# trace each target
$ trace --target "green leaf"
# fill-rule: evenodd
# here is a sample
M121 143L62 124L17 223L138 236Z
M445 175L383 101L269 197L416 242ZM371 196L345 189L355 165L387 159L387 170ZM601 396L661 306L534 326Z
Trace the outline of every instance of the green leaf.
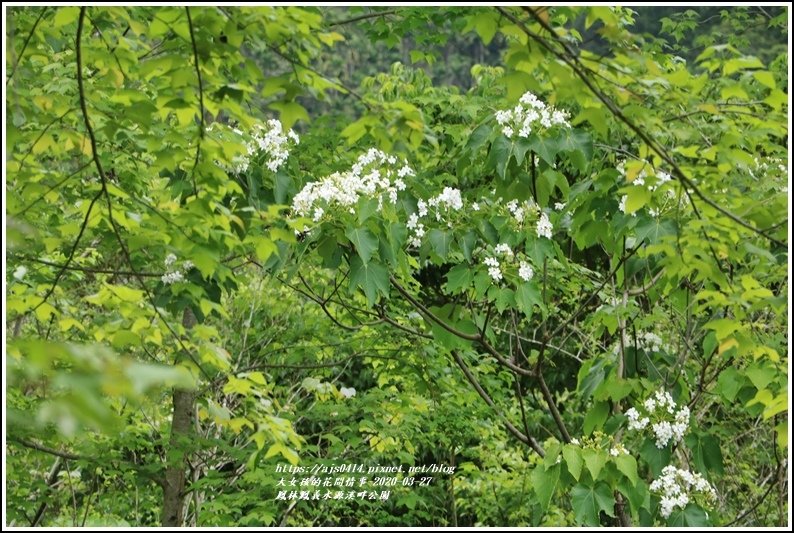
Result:
M663 468L670 463L671 455L670 447L658 448L657 447L653 439L648 438L644 442L640 450L640 457L650 466L653 477L658 477L661 473Z
M626 214L634 213L646 205L651 198L651 193L647 188L639 186L629 188L626 194L627 194L627 199L625 204Z
M167 387L176 387L184 389L192 389L196 387L196 383L191 373L186 368L179 366L172 366L157 364L140 363L136 362L128 365L125 369L125 373L131 384L134 392L138 395L153 389Z
M373 253L378 247L378 239L373 235L371 231L365 228L348 228L345 234L352 244L353 243L363 263L368 263L372 257Z
M736 320L725 318L711 320L702 327L705 329L709 329L714 330L718 341L722 341L739 329L742 325Z
M120 299L127 302L138 303L144 299L144 292L141 290L131 288L126 286L118 285L108 285L108 288Z
M294 101L292 102L275 102L269 105L270 108L280 112L280 121L281 121L285 130L289 129L299 120L310 121L309 116L305 108L301 105Z
M640 509L650 509L650 494L647 485L644 481L639 480L636 484L632 485L628 478L621 478L618 482L618 489L628 501L631 507L632 515L635 516L639 513Z
M690 503L683 510L677 509L673 511L667 521L667 525L673 527L707 527L711 525L706 512L700 507L694 504Z
M576 129L563 129L557 142L559 151L570 153L572 162L580 172L584 172L589 165L593 157L593 147L592 140L586 132Z
M53 25L56 29L72 23L78 19L80 8L74 7L63 7L58 9L53 19Z
M141 341L139 335L127 330L120 330L113 334L111 341L112 346L116 349L119 350L129 346L139 346Z
M698 471L704 474L711 478L716 475L721 475L724 473L723 466L723 457L718 439L712 435L702 435L690 434L685 437L685 441L692 453L693 461Z
M463 235L458 237L458 244L465 259L470 262L472 261L472 254L476 245L477 239L477 235L474 230L470 230Z
M515 304L515 294L513 290L508 288L496 288L495 286L496 292L494 300L496 308L500 313L511 307Z
M550 166L554 166L556 161L556 155L560 149L557 140L553 139L550 137L539 137L535 135L530 136L529 145L531 150L538 155Z
M608 126L607 124L608 114L601 105L596 107L588 107L582 110L571 122L572 125L577 125L585 121L589 122L596 132L603 137L606 137L608 130Z
M772 73L768 71L757 71L752 74L758 82L767 87L771 89L776 89L776 84L775 79Z
M379 292L384 296L388 297L389 291L389 277L388 270L381 264L376 261L371 261L365 264L360 257L355 256L350 262L350 285L351 291L359 286L365 293L369 307L372 307L376 301Z
M600 401L595 403L591 409L586 412L583 425L583 431L585 435L590 435L595 430L602 428L609 414L609 403L604 401Z
M625 475L631 483L633 488L638 483L639 479L637 471L637 463L635 458L629 454L619 454L614 460L615 463L619 471Z
M759 364L755 364L745 370L745 374L750 381L758 390L764 389L778 376L778 372L773 366L760 366Z
M491 124L485 123L477 127L470 135L466 145L467 150L473 154L481 148L485 144L492 133Z
M560 465L555 465L546 469L539 465L534 468L531 475L532 484L542 510L542 513L545 514L559 482L560 472Z
M445 231L435 228L428 232L427 237L432 249L442 260L447 258L453 238L452 232Z
M451 269L447 274L447 279L446 290L450 293L455 293L460 291L460 289L468 288L470 286L473 279L473 273L470 266L465 263L460 263Z
M746 381L745 377L733 366L730 366L721 372L717 381L717 388L714 390L719 394L729 403L733 403L742 387L743 387Z
M655 218L648 218L647 221L638 224L635 230L636 239L638 243L646 242L648 244L656 244L660 242L663 237L670 235L675 235L677 231L675 220Z
M255 240L255 251L257 258L260 262L264 262L268 260L273 253L277 251L277 247L273 241L266 237L262 236L258 236Z
M520 166L523 162L527 151L531 150L531 145L529 139L520 137L514 144L514 154L516 162Z
M491 167L495 168L499 177L505 179L506 175L506 171L509 161L512 156L514 146L512 141L503 135L499 135L492 144L490 149L488 162Z
M609 516L614 517L614 508L615 500L611 490L607 484L603 482L599 482L592 486L588 486L580 483L573 487L571 494L571 503L577 524L595 527L600 525L600 512L602 511Z
M495 16L490 13L479 13L472 17L474 20L474 28L476 32L480 37L486 46L491 42L496 33L498 28L498 24Z
M607 461L607 457L606 453L600 450L588 449L583 449L582 454L585 464L590 472L593 480L597 480L600 473Z
M744 57L734 58L726 61L723 67L723 74L727 76L741 70L753 68L763 68L764 66L762 62L758 58L750 56L746 56Z
M583 465L582 453L582 449L578 446L570 444L567 444L563 447L562 454L569 472L573 476L576 481L579 481Z
M535 283L521 281L516 288L515 297L517 307L521 311L529 318L532 314L534 305L537 305L543 309L543 303L541 294L539 289Z

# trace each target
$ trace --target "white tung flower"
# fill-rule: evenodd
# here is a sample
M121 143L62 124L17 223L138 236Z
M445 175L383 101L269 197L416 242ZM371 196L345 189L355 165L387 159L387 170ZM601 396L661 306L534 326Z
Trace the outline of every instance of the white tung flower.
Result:
M174 283L183 281L184 279L183 275L181 271L175 271L173 272L169 272L161 276L161 280L164 284L169 285Z
M341 387L339 390L340 394L345 398L351 398L355 396L356 396L356 389L352 387Z
M661 449L672 443L678 443L683 439L689 427L690 411L686 404L676 411L676 404L669 392L659 390L643 402L642 406L646 412L647 416L641 415L639 410L633 407L629 409L625 413L628 419L628 429L641 431L649 426L657 447Z
M546 213L542 212L538 221L536 230L538 237L545 237L551 240L552 236L553 227Z
M534 272L532 268L529 264L522 260L519 265L519 277L525 281L529 281L534 277Z
M498 282L503 279L503 274L502 274L499 261L495 258L491 257L486 257L483 262L488 267L488 273L494 281Z
M494 249L496 253L507 257L512 258L514 254L510 246L504 243L500 243Z
M698 473L693 473L687 470L679 469L672 465L664 466L661 476L653 481L650 486L651 491L660 494L660 513L663 518L668 518L676 507L684 509L691 500L691 494L698 493L705 495L707 499L712 500L716 498L716 490Z
M336 172L317 181L307 183L293 199L292 208L298 216L307 216L311 213L315 213L315 208L320 207L327 211L329 207L339 206L345 210L355 212L354 207L361 198L377 199L379 210L383 207L384 198L394 205L397 201L397 192L406 189L405 181L397 174L414 175L406 163L398 170L396 158L376 149L371 149L359 157L349 170L344 172ZM423 216L421 205L418 216Z
M567 112L560 110L548 105L539 99L532 92L526 92L520 99L518 105L511 109L498 110L495 115L496 121L502 128L502 133L507 137L512 138L517 132L519 137L524 138L528 137L534 130L547 129L557 126L564 127L570 127Z

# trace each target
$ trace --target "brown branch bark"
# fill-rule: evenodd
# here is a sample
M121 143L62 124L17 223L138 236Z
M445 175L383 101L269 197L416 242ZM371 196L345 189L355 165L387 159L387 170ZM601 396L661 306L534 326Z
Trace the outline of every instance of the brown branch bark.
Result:
M196 403L196 391L174 388L172 395L173 409L172 423L163 488L163 500L162 523L163 527L182 527L184 520L184 507L183 502L185 494L187 457L183 446L193 438L193 415ZM189 330L196 324L196 316L188 306L183 313L183 326Z

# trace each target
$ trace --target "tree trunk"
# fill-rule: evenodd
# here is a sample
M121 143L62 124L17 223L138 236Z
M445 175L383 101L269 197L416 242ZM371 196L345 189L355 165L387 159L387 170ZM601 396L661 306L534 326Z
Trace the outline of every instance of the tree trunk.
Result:
M173 405L173 412L171 432L168 449L166 453L166 467L163 488L163 503L162 526L181 527L184 521L184 510L183 501L185 494L187 455L184 450L184 446L191 440L193 432L193 415L195 407L196 395L195 391L175 388L172 395ZM183 314L183 326L187 329L191 329L196 323L195 315L190 308L186 308Z

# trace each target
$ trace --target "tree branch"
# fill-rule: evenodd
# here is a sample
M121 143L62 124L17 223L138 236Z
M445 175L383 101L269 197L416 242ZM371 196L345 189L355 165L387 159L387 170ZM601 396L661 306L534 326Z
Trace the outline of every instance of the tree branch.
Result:
M88 273L132 276L155 277L159 278L163 276L163 273L125 271L121 270L105 269L80 266L72 266L68 264L61 264L27 256L22 256L22 259L53 267L62 268L69 270L79 271Z
M49 454L63 459L72 460L92 460L89 458L76 454L57 450L22 438L14 437L9 437L8 441L17 443L22 446Z
M203 94L203 84L200 69L197 47L194 34L194 29L190 13L189 6L185 7L188 23L193 53L196 73L198 82L200 111L199 137L197 141L196 153L194 163L191 172L191 177L194 191L194 195L197 194L197 190L195 178L195 170L199 162L201 143L205 134L205 122L204 118L205 112Z
M365 14L335 22L330 23L329 27L344 25L376 17L392 15L397 13L397 10L387 10L385 11L370 13Z
M503 420L508 431L521 441L528 445L542 457L546 456L544 451L533 437L529 435L525 435L512 424L504 415L480 384L479 382L468 367L459 356L456 351L452 350L451 353L457 364L461 369L469 382L483 399L497 414Z
M41 20L46 12L48 11L49 7L44 7L34 23L24 42L21 50L19 55L16 60L7 79L7 84L12 80L17 68L36 29Z
M493 356L499 363L520 375L533 376L536 374L531 370L526 370L512 363L495 349L481 334L468 334L457 329L437 317L420 302L411 296L405 288L401 286L394 276L390 276L390 281L394 287L398 290L406 300L410 303L421 313L447 331L465 340L476 342L489 354Z

